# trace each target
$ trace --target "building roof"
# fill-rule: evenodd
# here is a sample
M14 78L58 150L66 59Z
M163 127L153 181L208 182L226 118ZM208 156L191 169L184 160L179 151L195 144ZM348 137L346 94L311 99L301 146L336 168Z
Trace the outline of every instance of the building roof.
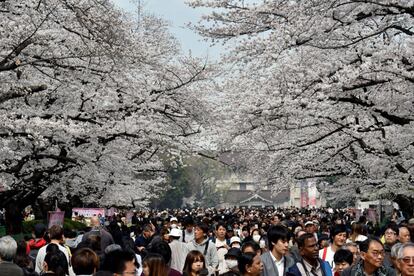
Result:
M258 194L253 194L253 195L246 199L240 202L240 204L244 204L252 201L261 201L269 203L273 203L272 201L264 198Z
M223 197L223 201L232 205L236 205L245 204L249 202L254 200L256 201L260 201L264 203L264 205L270 205L283 203L290 200L290 194L289 190L284 190L279 193L273 196L271 190L261 190L256 192L249 190L230 190L225 193Z

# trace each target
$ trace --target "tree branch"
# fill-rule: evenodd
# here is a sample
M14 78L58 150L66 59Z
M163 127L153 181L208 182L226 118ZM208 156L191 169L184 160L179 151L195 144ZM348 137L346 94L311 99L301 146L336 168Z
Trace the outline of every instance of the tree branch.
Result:
M16 87L11 89L7 92L0 95L0 104L1 104L12 99L23 97L24 97L31 94L41 92L47 90L47 85L43 84L39 85L34 85L27 87Z

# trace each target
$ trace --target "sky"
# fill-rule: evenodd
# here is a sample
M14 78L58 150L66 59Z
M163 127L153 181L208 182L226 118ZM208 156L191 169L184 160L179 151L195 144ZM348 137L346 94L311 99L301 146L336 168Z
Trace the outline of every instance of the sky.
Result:
M210 46L209 42L203 41L202 37L185 27L188 22L198 22L204 10L200 9L194 9L186 5L184 0L141 0L142 5L144 12L156 15L165 19L170 23L170 31L180 42L184 53L191 51L192 55L203 58L207 56L210 59L216 59L219 57L221 49L219 46ZM134 12L136 9L138 0L113 0L116 5L128 11Z

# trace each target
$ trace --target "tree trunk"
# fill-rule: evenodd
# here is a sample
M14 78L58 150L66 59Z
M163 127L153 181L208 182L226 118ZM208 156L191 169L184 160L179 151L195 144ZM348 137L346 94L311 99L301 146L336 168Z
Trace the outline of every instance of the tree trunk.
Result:
M13 201L12 201L5 206L5 211L6 211L5 215L6 227L7 234L12 235L18 234L22 232L23 213L24 207L22 208L17 202Z
M414 206L412 203L414 199L414 198L405 196L406 195L398 195L395 199L394 201L399 205L401 212L402 210L407 219L414 217Z
M19 191L14 190L6 191L0 195L0 207L5 207L5 218L6 230L8 234L17 234L21 233L23 229L22 224L24 218L23 215L24 208L30 205L33 205L44 189L33 189L28 192L23 190ZM39 184L37 182L33 184ZM35 187L40 187L38 186L32 186Z

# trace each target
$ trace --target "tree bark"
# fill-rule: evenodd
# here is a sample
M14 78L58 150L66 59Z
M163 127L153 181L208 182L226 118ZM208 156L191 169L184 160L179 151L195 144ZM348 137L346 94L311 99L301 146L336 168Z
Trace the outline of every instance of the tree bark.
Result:
M414 199L414 198L405 196L406 195L397 195L397 196L394 201L399 205L401 212L402 210L405 215L408 215L407 219L414 217L414 206L412 203Z
M21 208L17 202L13 201L9 202L5 207L5 214L6 230L7 234L12 235L21 233L22 231L23 214L22 213L25 207Z

